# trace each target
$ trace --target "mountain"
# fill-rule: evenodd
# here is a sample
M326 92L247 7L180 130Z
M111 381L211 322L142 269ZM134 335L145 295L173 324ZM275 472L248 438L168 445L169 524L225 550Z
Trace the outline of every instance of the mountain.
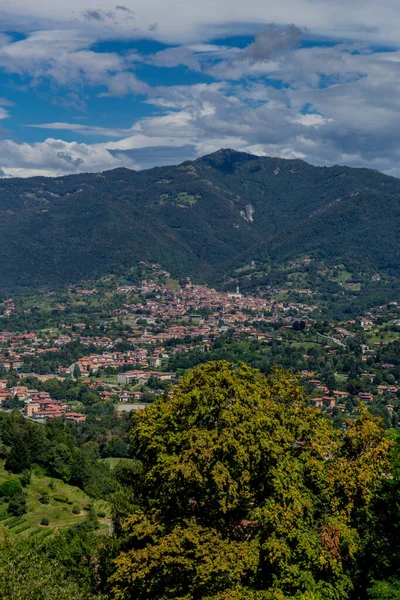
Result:
M400 220L400 180L371 170L342 167L314 167L302 161L259 157L230 150L222 150L205 157L176 166L158 168L137 172L124 168L98 174L84 174L52 178L0 179L0 288L7 289L28 286L59 285L125 268L141 260L157 261L177 276L190 275L201 280L216 280L229 270L256 258L277 262L308 254L336 263L355 264L380 271L400 272L399 224Z

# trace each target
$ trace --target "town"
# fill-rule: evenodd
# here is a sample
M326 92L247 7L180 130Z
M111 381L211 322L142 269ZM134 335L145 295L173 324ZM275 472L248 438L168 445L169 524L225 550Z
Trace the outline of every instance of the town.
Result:
M38 297L6 298L1 305L0 332L0 403L2 410L20 410L27 418L41 422L61 418L79 424L104 403L112 403L119 414L143 408L163 393L171 393L186 368L213 359L243 360L267 372L275 365L290 369L299 379L313 405L340 421L355 412L359 402L366 403L386 420L388 426L398 423L400 412L398 344L400 339L400 306L395 302L375 307L354 319L329 323L318 317L318 296L312 289L291 287L289 296L281 289L268 288L264 293L242 293L238 284L233 291L219 291L209 286L194 284L189 280L175 281L159 265L142 263L144 277L135 283L123 282L112 276L89 286L70 286L68 290L47 292ZM65 387L74 385L91 397L88 402L84 394L63 397L59 389L56 397L50 392L54 379Z

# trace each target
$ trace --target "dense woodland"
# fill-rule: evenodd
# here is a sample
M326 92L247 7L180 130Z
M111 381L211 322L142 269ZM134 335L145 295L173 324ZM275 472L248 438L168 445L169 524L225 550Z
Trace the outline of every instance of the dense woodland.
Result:
M99 534L93 510L78 525L42 539L4 539L0 549L0 597L21 600L61 600L69 598L136 600L221 599L386 600L398 597L400 588L399 551L400 438L391 430L384 430L381 419L360 406L357 416L338 429L322 412L311 407L296 380L284 372L275 370L268 378L258 370L221 361L198 366L182 378L171 399L167 394L141 413L122 421L113 417L76 426L59 421L43 425L27 422L18 413L0 414L1 455L17 484L3 490L3 501L15 504L29 486L29 471L37 470L72 481L89 492L107 498L113 514L113 534ZM113 438L125 440L125 455L132 458L110 471L98 458L109 453Z
M120 169L100 174L82 174L59 178L8 179L0 181L0 235L3 242L0 249L0 279L3 290L60 285L113 272L123 273L131 265L143 260L158 262L178 277L192 276L198 280L221 282L227 272L253 260L266 262L278 268L284 261L308 254L334 264L343 263L357 271L379 271L398 276L400 262L398 230L396 220L399 213L400 181L374 171L340 167L322 168L309 165L299 160L269 159L227 150L223 151L174 167L156 168L139 172Z

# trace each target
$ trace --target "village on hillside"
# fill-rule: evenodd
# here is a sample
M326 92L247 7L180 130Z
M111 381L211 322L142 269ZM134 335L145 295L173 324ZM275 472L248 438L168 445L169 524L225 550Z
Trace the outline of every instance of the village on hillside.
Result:
M0 333L0 405L4 411L18 408L30 419L41 421L62 418L77 423L85 421L87 411L84 403L52 396L46 389L46 382L56 379L60 382L77 382L96 394L97 402L113 402L119 412L141 409L165 392L171 393L184 369L185 357L197 356L197 363L214 358L218 344L228 351L232 345L247 344L249 356L270 357L270 362L285 367L284 354L290 352L299 369L291 368L299 376L313 405L329 412L349 413L359 400L370 404L377 399L390 418L396 410L393 400L399 398L399 363L386 358L382 350L400 338L400 307L395 303L376 307L355 319L339 322L321 322L317 318L318 306L312 289L295 289L298 301L288 300L279 288L263 294L242 293L238 284L233 291L219 291L205 285L195 285L188 280L176 282L158 265L147 265L146 277L135 283L123 283L112 277L98 285L72 286L65 292L45 292L40 306L33 305L34 299L8 298L1 304ZM357 361L352 357L346 362L349 352L357 355ZM26 378L30 383L34 377L37 385L26 385Z

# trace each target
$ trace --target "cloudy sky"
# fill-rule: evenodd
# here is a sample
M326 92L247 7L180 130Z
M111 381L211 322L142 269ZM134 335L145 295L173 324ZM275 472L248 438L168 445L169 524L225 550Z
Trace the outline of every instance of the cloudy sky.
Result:
M121 0L122 4L109 0L0 0L0 176L58 175L86 171L100 171L121 166L140 168L180 162L226 147L262 155L302 158L314 164L344 164L371 167L400 177L400 13L397 0L200 0Z

